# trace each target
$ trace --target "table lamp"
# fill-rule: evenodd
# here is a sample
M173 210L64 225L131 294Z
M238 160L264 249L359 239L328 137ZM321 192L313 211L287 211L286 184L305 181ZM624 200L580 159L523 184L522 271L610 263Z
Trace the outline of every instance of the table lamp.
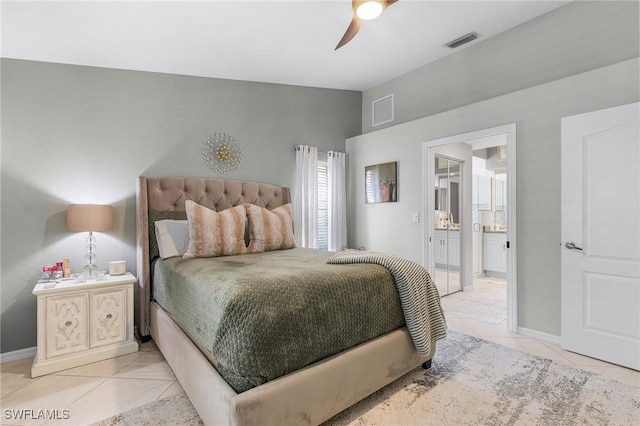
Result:
M88 274L88 277L92 278L96 276L98 269L95 263L97 257L95 253L95 238L92 231L100 232L112 230L112 207L108 205L86 204L73 204L69 206L67 214L67 230L73 232L88 232L89 234L86 239L87 245L85 258L86 264L84 267L83 272Z

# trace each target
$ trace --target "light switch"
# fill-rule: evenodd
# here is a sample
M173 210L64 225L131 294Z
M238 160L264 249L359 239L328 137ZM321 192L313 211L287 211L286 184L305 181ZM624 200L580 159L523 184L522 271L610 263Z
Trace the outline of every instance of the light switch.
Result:
M418 212L413 212L412 215L412 219L413 223L419 223L420 221L420 213Z

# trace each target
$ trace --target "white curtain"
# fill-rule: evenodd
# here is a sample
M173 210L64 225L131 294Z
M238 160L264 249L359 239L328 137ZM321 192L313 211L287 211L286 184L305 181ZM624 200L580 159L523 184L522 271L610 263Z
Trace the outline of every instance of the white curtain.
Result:
M328 208L329 212L328 219L328 250L333 251L339 251L345 249L347 244L346 200L345 158L345 153L333 151L327 152L328 193Z
M295 147L296 157L296 172L294 192L293 196L294 226L295 235L297 245L303 247L318 248L318 205L317 196L318 180L317 176L318 156L317 147L311 147L304 145L298 145Z

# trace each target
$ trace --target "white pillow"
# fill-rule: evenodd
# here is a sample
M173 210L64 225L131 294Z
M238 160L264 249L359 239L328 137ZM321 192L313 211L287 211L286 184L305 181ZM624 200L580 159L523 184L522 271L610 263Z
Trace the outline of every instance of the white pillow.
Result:
M160 256L163 260L171 257L182 256L187 251L189 240L189 231L188 220L171 220L170 219L157 221L155 223L156 237Z

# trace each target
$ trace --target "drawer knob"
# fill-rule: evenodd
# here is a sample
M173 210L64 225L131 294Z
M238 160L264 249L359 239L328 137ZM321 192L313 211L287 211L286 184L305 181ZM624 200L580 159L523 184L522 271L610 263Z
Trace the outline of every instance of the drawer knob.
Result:
M106 315L107 320L108 319L111 319L112 318L112 314L110 313Z
M65 327L66 326L68 327L72 325L72 322L70 321L66 321L65 323Z

